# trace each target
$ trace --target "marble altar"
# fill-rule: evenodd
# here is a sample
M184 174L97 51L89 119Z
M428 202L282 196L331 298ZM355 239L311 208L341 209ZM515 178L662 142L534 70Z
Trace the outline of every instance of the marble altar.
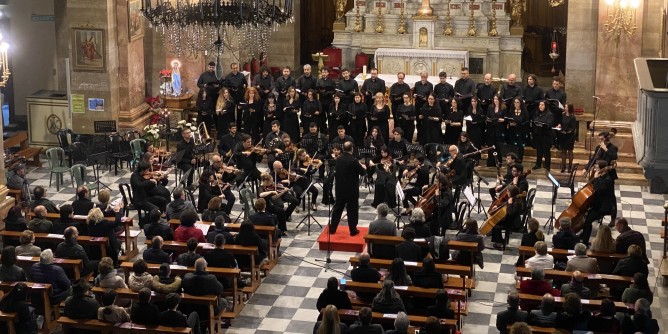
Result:
M437 76L441 71L445 71L450 75L454 73L459 73L460 68L469 66L468 51L442 50L434 50L383 48L378 48L375 53L375 62L378 69L379 73L395 74L401 71L409 75L418 75L425 70L431 76Z

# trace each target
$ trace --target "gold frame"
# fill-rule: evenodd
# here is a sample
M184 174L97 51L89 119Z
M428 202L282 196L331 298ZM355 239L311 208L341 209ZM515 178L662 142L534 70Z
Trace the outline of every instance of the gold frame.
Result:
M106 54L106 35L104 29L83 27L72 28L71 36L72 64L72 70L77 71L106 72L107 55ZM93 43L92 49L86 50L86 44L89 42ZM91 55L94 59L87 64L85 58L90 59ZM98 61L94 60L97 56L100 60Z

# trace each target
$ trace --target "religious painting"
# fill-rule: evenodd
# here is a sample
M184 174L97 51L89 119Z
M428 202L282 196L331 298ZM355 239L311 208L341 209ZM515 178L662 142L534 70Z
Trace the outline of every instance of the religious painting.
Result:
M106 71L106 53L105 34L103 29L89 28L72 28L72 45L73 71L85 71L102 72Z
M128 26L129 36L130 42L140 38L144 35L144 20L142 15L141 10L140 0L130 0L128 4Z

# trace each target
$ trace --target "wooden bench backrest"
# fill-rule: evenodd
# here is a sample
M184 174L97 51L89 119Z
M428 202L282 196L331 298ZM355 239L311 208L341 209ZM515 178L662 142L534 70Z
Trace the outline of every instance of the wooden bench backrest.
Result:
M596 252L588 251L587 254L589 257L593 257L599 260L613 261L617 261L627 256L626 254L610 253ZM548 254L549 254L556 258L566 258L575 254L573 250L569 250L556 248L548 248ZM534 247L528 246L520 246L519 251L520 255L528 256L532 256L536 253Z
M207 272L217 277L227 277L231 278L240 277L241 273L241 270L236 268L229 268L207 267ZM194 273L196 268L192 267L185 267L173 265L170 265L171 272L176 275L183 276L188 273ZM159 272L160 265L158 264L149 263L147 271L156 276ZM127 273L131 272L133 267L133 262L123 262L120 267Z
M71 319L62 315L58 320L58 323L62 324L65 328L70 328L92 330L102 331L103 332L112 328L114 333L139 333L152 334L171 333L188 334L192 333L192 329L188 328L184 328L160 326L146 326L133 323L129 323L116 324L95 319Z
M613 275L601 274L590 274L585 276L586 280L597 281L607 284L619 285L623 285L628 286L633 282L633 277ZM550 269L544 270L546 280L547 279L552 279L562 281L570 281L572 277L572 272ZM531 277L531 269L524 267L516 267L516 272L518 276L523 277Z
M582 299L582 307L591 311L596 311L600 310L601 300L589 299ZM627 312L635 310L633 304L625 304L621 302L614 302L617 310L623 312ZM528 300L533 301L539 303L542 301L542 296L527 294L519 293L520 300ZM563 306L564 297L554 297L555 301L555 307L560 308Z
M395 318L393 317L385 317L383 313L377 312L372 312L372 316L373 318L372 323L387 325L393 325ZM345 320L346 322L358 320L359 315L359 311L355 310L338 310L339 316L341 320ZM426 324L427 316L408 315L409 321L411 326L423 326ZM442 325L444 325L451 329L455 328L457 324L457 321L453 319L440 319Z
M439 289L435 288L424 288L413 286L408 286L406 287L395 287L395 290L401 295L407 295L417 297L434 298ZM344 289L359 292L379 293L382 288L382 283L367 283L351 281L347 281ZM448 293L449 299L452 301L466 301L466 291L457 289L445 289Z
M20 146L22 149L26 147L27 147L28 135L27 131L18 131L14 136L10 137L3 142L5 150L6 149L11 148L16 146Z
M442 274L454 275L463 276L469 276L470 272L470 267L466 266L449 264L436 263L436 271ZM393 260L385 259L380 259L372 258L370 261L370 266L375 268L386 269L390 269ZM422 262L404 262L405 267L408 272L413 272L418 271L422 269ZM355 257L350 257L349 262L354 266L359 266L359 258Z
M224 249L229 251L234 254L253 255L258 254L258 246L253 246L229 245L224 245ZM179 253L183 253L187 252L187 245L185 242L171 241L163 241L163 249L173 250ZM200 243L197 248L197 252L200 253L208 251L214 249L214 245L207 243ZM152 242L148 238L145 242L146 246L151 246Z

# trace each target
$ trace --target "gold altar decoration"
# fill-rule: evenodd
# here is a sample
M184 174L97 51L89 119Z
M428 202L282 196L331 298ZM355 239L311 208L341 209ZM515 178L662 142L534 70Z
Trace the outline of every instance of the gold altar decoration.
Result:
M401 0L400 5L400 20L399 25L397 31L398 34L405 34L406 32L406 27L404 11L404 2L405 1Z
M564 4L564 0L548 0L548 3L550 7L556 7L561 5Z
M422 0L422 3L420 7L417 12L416 16L421 17L431 17L433 13L433 9L430 5L430 0Z
M611 37L618 39L624 33L630 36L631 35L635 34L637 28L636 23L636 10L639 6L639 0L606 0L607 10L606 20L604 24L604 29L605 33L611 35Z
M375 28L376 33L383 33L384 31L382 20L382 8L380 7L378 7L378 12L376 26L376 30Z
M522 15L525 10L526 12L526 5L524 1L525 0L512 0L511 15L513 23L513 27L522 27Z
M476 34L475 25L474 12L473 3L474 5L474 0L470 0L469 11L470 9L469 25L468 36L475 36Z
M448 36L452 35L453 31L452 30L452 19L451 15L450 6L451 0L448 0L447 6L446 17L445 26L443 34L446 36Z
M11 74L10 69L9 71L8 54L9 44L1 40L4 39L0 33L0 74L1 72L0 81L0 87L5 87L8 81Z
M344 22L345 10L348 0L333 0L335 1L336 15L336 21L340 22Z
M324 66L324 61L329 60L329 55L325 54L321 52L316 52L318 53L312 54L312 58L313 60L318 62L318 70L320 71Z
M356 6L356 13L355 17L356 19L355 24L353 28L353 31L358 33L362 31L361 17L360 12L359 3L357 3Z
M496 4L497 0L492 0L492 14L491 25L491 29L488 34L491 37L497 37L498 35L497 27L496 8Z

